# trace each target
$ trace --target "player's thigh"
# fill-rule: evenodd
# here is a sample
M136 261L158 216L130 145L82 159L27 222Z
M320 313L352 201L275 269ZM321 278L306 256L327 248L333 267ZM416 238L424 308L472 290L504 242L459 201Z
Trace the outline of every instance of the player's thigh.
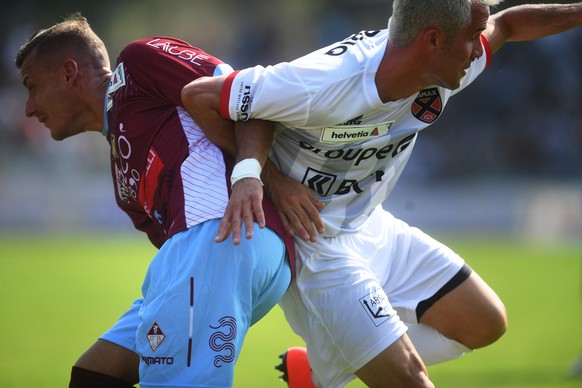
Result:
M96 343L91 346L79 359L76 363L75 366L97 372L126 381L132 384L138 383L139 379L138 375L139 359L136 353L124 347L100 338Z
M164 384L179 386L187 385L210 386L210 381L217 386L228 386L232 384L234 365L242 347L243 341L251 322L273 307L288 287L289 277L282 276L281 272L290 271L285 261L285 251L282 241L269 229L257 230L252 240L243 240L237 247L228 241L218 244L213 241L220 220L211 220L174 236L164 244L150 266L143 285L144 303L140 310L140 322L137 332L137 351L141 357L140 372L141 386L146 387Z
M135 347L136 332L139 322L139 311L142 305L143 300L141 298L134 301L130 307L109 330L102 334L99 340L88 349L80 358L74 366L100 373L123 380L134 384L138 382L139 357L134 351Z
M139 314L140 309L143 303L143 298L139 298L134 301L130 307L118 320L111 328L101 335L100 339L116 344L131 351L135 351L136 335L136 331L140 321Z
M280 303L291 326L306 342L315 380L323 386L342 386L353 377L353 373L363 367L375 357L381 353L405 333L406 328L393 308L371 263L378 246L384 244L381 232L371 236L361 236L357 234L347 234L330 238L321 238L315 243L296 241L298 257L296 277L289 291ZM389 263L384 263L384 270L389 271Z
M498 339L505 331L507 327L507 316L505 308L501 300L493 290L476 272L472 272L466 280L440 298L422 315L420 322L433 327L449 338L456 340L473 349L487 345Z

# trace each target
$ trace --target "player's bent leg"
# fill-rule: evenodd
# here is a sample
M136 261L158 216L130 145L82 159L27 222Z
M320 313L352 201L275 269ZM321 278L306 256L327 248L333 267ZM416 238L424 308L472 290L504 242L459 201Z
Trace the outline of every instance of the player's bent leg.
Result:
M406 322L408 329L407 334L415 346L418 353L426 366L433 365L439 363L456 359L473 350L459 342L446 337L429 325Z
M138 382L139 357L133 350L135 346L136 331L139 323L139 310L143 301L140 297L133 302L131 306L107 332L81 356L74 366L71 375L70 388L113 387L131 387Z
M112 377L108 375L73 366L71 374L71 378L69 388L101 388L105 387L110 388L133 388L135 386L123 380Z
M508 321L505 306L496 293L473 271L470 276L459 285L434 302L419 318L420 323L431 326L448 338L457 341L471 349L477 349L491 344L500 338L507 329Z
M282 240L268 229L256 230L252 240L243 239L237 247L230 240L219 244L213 241L220 220L210 220L175 235L164 244L150 265L143 286L144 302L140 310L140 322L138 327L136 348L140 358L140 386L145 388L167 386L183 387L188 386L221 387L232 386L235 364L242 348L245 336L252 322L256 321L274 306L289 286L290 272L285 256L285 249Z
M74 366L71 375L70 388L83 388L102 387L106 386L110 387L129 388L138 383L138 377L139 359L136 353L121 346L105 340L99 339L96 343L89 348L79 359Z
M407 335L405 334L355 373L368 387L405 387L409 388L418 387L435 387L428 377L428 373L424 364Z
M257 264L254 266L251 280L251 285L253 288L253 301L251 323L253 325L266 315L281 299L289 287L291 280L291 270L287 253L282 239L274 232L268 228L261 229L257 228L254 233L257 240L261 238L261 244L254 244L255 260Z

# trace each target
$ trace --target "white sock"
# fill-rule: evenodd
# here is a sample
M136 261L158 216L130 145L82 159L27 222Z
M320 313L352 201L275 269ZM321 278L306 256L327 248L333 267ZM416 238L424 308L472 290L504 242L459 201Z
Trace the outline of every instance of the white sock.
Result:
M461 357L464 353L473 351L459 342L448 338L435 329L428 325L405 322L408 327L407 333L426 366L431 365L447 361Z

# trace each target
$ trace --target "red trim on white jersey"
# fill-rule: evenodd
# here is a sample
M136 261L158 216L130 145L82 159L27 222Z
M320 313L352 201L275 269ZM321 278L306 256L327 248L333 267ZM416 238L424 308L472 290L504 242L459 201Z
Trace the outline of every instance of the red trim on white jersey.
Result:
M227 76L223 84L221 92L219 107L222 118L229 120L231 119L229 112L229 106L231 89L234 79L239 72L238 69Z

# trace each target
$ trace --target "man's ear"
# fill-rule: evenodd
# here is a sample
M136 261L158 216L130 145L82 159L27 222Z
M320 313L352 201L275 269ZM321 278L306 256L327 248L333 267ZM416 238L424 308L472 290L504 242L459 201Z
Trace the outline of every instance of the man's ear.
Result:
M439 28L435 27L429 27L423 31L422 36L422 41L425 48L429 51L434 51L444 46L445 41L445 37L443 32Z
M72 59L67 59L61 64L60 71L62 78L68 86L73 86L77 80L78 74L78 65L76 61Z

